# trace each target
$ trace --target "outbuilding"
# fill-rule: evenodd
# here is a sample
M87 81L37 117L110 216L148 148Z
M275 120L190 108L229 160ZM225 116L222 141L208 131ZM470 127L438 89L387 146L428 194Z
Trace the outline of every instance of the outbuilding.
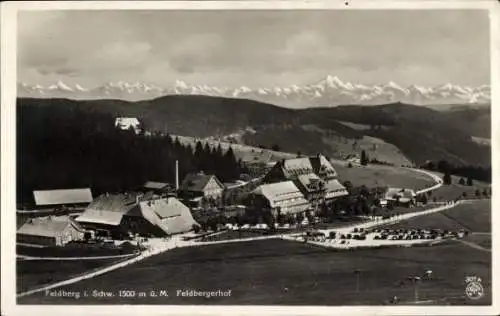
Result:
M84 239L84 229L70 218L68 217L46 217L44 218L37 218L29 219L17 229L17 243L26 244L50 246L63 246L72 241Z

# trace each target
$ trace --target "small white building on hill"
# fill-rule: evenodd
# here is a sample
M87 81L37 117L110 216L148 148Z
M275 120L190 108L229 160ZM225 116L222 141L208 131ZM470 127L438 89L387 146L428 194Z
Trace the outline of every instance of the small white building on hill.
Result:
M141 124L140 122L137 118L133 117L119 117L115 119L115 127L120 129L123 130L129 130L132 128L137 135L141 130Z

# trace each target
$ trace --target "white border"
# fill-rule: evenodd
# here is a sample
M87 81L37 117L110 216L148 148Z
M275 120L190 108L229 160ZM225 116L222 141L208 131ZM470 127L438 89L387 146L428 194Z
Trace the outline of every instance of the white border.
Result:
M498 58L500 47L499 27L500 23L499 11L500 5L495 0L487 1L474 0L462 1L373 1L349 0L347 6L344 1L330 0L329 2L323 1L175 1L162 2L156 1L133 2L115 1L99 2L95 1L39 2L5 2L1 4L1 101L1 212L2 216L1 237L1 280L2 292L1 301L2 315L60 315L64 314L79 315L152 315L176 315L180 314L193 315L211 315L215 314L244 315L264 314L275 315L330 315L335 312L344 315L411 315L418 314L451 315L493 315L500 314L498 295L492 295L492 307L456 306L426 307L422 306L375 306L311 307L295 306L291 307L273 306L173 306L125 305L81 306L16 305L15 290L15 244L11 242L15 236L15 147L15 137L16 49L17 10L83 10L120 10L154 9L177 10L268 9L301 9L305 10L322 9L345 9L349 10L366 9L484 9L490 11L492 111L492 155L493 183L500 181L500 170L498 165L500 140L500 128L493 123L499 120L499 110L494 105L500 98L499 82L500 78L500 64ZM500 262L499 253L496 249L500 246L496 225L492 224L492 232L493 236L492 281L493 294L500 292L496 262ZM493 191L492 212L492 223L500 223L499 202L500 196L495 187Z

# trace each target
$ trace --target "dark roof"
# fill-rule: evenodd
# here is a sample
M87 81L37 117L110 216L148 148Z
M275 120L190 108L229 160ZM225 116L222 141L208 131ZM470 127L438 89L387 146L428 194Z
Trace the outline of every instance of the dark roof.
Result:
M92 202L92 194L90 188L81 188L77 189L50 190L32 191L36 205L40 206L47 205L72 204L83 203L88 203Z
M183 181L181 187L182 190L198 192L202 192L206 186L209 181L210 181L213 177L222 189L224 187L222 183L213 175L208 175L199 173L197 174L188 174Z
M76 219L78 222L95 223L110 225L118 225L121 221L123 216L129 212L133 208L137 205L136 200L139 196L138 192L137 193L124 194L102 195L95 199L88 207L85 212Z
M385 197L387 200L395 200L399 195L400 199L400 202L406 202L410 200L415 197L416 194L415 194L414 190L410 189L400 188L388 188L386 192Z
M289 179L293 179L303 175L314 173L322 179L329 179L337 177L338 175L336 171L328 159L322 155L316 155L318 156L305 157L288 159L284 159L275 164L265 177L265 181L278 178L282 180Z
M87 209L101 210L105 211L118 212L122 213L127 211L131 208L136 205L137 199L143 195L135 192L133 193L127 193L107 195L102 195L97 198L89 205Z
M158 182L151 181L147 181L143 186L143 188L157 190L166 189L170 187L172 186L168 183Z
M319 189L319 183L322 183L322 181L316 174L312 173L310 173L310 174L298 176L297 180L303 188L307 190L308 192L315 191Z

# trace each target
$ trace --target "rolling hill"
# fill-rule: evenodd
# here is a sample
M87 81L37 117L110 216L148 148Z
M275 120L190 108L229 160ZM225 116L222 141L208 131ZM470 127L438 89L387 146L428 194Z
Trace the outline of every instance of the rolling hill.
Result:
M466 108L459 108L447 111L437 111L429 108L399 103L371 106L344 106L295 110L251 100L193 95L170 95L150 100L131 102L120 100L82 100L18 98L18 106L31 105L58 107L75 107L120 116L128 116L137 117L142 120L147 130L202 138L207 137L223 138L227 135L234 134L240 135L238 141L248 144L270 146L275 145L292 152L299 151L304 154L323 152L335 157L358 153L363 148L355 145L363 140L369 145L387 143L393 152L401 151L401 156L394 163L407 160L417 164L430 160L444 159L454 164L491 166L490 146L473 140L473 137L490 137L490 122L491 118L489 108L470 109ZM384 153L373 155L390 159L392 154Z

